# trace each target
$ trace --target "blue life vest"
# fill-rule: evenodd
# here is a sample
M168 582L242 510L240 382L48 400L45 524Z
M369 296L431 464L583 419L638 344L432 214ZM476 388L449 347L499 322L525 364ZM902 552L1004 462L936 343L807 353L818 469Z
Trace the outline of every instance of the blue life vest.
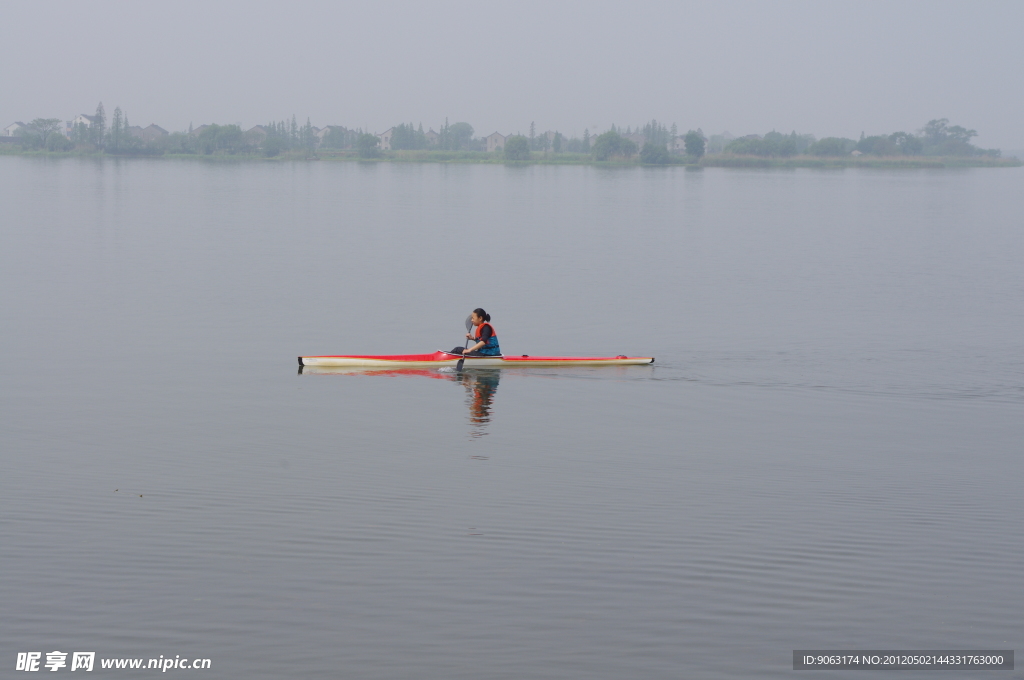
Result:
M476 334L476 339L478 342L482 340L481 335L481 330L485 325L490 328L492 334L484 346L477 350L478 353L484 355L500 355L501 353L497 337L493 327L490 323L484 322L477 327Z

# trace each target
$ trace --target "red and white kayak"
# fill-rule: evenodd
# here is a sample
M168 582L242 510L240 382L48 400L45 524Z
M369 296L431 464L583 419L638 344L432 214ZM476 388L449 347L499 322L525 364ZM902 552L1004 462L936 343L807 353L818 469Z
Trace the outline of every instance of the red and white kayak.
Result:
M465 358L464 367L469 368L475 367L486 368L548 366L613 366L653 364L654 357L629 357L622 355L611 357L586 357L520 356L510 356L506 355L494 356L474 355L464 356L439 350L431 354L399 355L355 355L299 356L298 361L300 366L385 368L402 367L433 367L456 366L459 360Z

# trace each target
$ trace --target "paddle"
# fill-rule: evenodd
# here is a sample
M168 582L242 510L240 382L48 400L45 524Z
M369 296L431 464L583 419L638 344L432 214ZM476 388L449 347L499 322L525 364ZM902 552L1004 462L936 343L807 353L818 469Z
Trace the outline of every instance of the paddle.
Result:
M467 333L469 333L473 327L472 318L472 314L466 318L465 324ZM461 372L463 368L464 360L464 354L458 361L456 367L456 372ZM469 346L468 340L463 351L465 352Z

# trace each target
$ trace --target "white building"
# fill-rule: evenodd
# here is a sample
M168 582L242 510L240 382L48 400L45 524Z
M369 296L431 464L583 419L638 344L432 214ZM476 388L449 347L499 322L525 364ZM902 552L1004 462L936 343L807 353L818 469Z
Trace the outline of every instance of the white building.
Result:
M382 141L380 146L381 150L391 150L391 139L395 128L393 127L382 133L375 135Z
M3 136L12 137L16 134L18 130L28 128L28 126L21 122L15 122L3 129Z
M96 117L85 114L78 114L70 123L72 128L79 124L83 124L88 127L92 126L96 119Z
M73 119L65 122L64 135L70 138L75 127L80 124L88 128L91 128L96 120L96 117L85 114L80 114Z
M503 150L507 136L501 134L497 132L495 132L485 138L487 152L499 152Z

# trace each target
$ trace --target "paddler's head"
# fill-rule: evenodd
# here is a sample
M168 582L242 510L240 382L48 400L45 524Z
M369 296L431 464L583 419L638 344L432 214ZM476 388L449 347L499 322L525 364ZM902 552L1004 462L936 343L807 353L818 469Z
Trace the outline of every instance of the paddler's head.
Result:
M489 322L491 318L482 308L478 308L472 311L471 320L474 326L478 326L485 322Z

